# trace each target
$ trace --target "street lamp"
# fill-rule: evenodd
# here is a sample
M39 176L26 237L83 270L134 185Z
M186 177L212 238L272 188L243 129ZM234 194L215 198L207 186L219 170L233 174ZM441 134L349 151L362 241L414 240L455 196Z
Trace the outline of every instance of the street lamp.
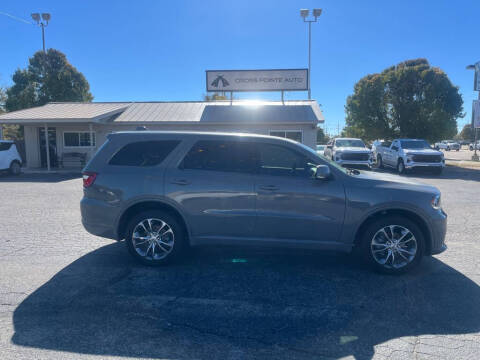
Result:
M474 145L473 143L474 151L474 155L472 156L472 160L475 161L479 161L479 157L477 154L477 129L475 126L475 114L473 113L474 109L472 107L472 120L471 127L474 133ZM477 68L480 68L480 62L476 64L467 65L466 68L468 70L473 70L475 71L474 84L474 90L475 90L479 91L478 96L478 101L480 101L480 88L478 88L478 81L477 76L480 76L477 72L478 72Z
M38 26L40 26L42 30L42 35L43 51L45 54L45 39L44 28L49 25L48 24L51 18L51 14L47 13L41 13L43 14L36 13L32 13L31 15L32 19L36 22Z
M308 98L310 101L311 97L311 80L310 82L311 76L311 23L313 22L317 22L317 18L320 17L321 13L322 13L322 9L318 8L314 8L312 14L313 12L313 15L314 19L308 19L309 13L309 9L300 9L300 15L303 19L303 21L308 23L308 40L309 44L308 53Z

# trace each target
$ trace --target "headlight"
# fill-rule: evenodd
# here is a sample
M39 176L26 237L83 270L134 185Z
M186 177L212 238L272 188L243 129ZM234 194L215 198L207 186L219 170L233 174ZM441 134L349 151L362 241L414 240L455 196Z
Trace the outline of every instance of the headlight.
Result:
M432 207L437 210L441 209L441 194L434 196L431 202Z

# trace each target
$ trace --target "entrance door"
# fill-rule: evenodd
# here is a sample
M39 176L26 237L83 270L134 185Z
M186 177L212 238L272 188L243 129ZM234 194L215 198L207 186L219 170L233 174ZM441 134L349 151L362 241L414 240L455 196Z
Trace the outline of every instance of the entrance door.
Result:
M56 131L56 128L50 127L48 129L49 155L50 153L50 165L53 169L58 166L57 155ZM45 131L43 127L39 129L39 136L40 150L41 168L47 168L47 162L45 138Z

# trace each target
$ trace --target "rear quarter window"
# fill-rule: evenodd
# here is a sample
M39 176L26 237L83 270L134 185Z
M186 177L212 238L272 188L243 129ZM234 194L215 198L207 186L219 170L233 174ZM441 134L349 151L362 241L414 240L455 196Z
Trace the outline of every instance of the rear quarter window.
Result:
M132 166L143 167L159 165L175 148L181 141L175 140L165 140L163 141L145 141L130 143L121 148L109 161L109 165L124 166Z

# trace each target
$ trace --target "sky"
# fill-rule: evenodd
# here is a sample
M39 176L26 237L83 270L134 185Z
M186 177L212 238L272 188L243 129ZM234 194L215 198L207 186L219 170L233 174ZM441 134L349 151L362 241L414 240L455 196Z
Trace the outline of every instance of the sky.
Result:
M478 96L473 90L473 72L465 69L466 65L480 61L480 0L401 0L366 0L362 1L332 0L318 1L256 0L219 1L169 0L103 1L93 0L71 1L28 1L5 0L0 3L0 85L11 86L13 71L27 66L29 57L42 46L40 28L31 22L30 13L35 12L50 12L53 19L45 30L47 48L55 48L66 54L69 61L87 77L95 101L154 101L201 100L205 94L205 69L254 69L303 68L308 66L308 49L307 26L299 16L299 8L322 8L323 12L317 23L312 24L312 56L311 79L312 98L318 101L326 119L326 132L335 133L344 126L346 96L352 94L354 84L365 75L378 72L405 60L426 57L431 65L443 69L462 94L466 116L458 121L458 128L471 121L472 100ZM280 93L235 93L234 98L280 99ZM287 92L284 99L307 99L307 92Z

